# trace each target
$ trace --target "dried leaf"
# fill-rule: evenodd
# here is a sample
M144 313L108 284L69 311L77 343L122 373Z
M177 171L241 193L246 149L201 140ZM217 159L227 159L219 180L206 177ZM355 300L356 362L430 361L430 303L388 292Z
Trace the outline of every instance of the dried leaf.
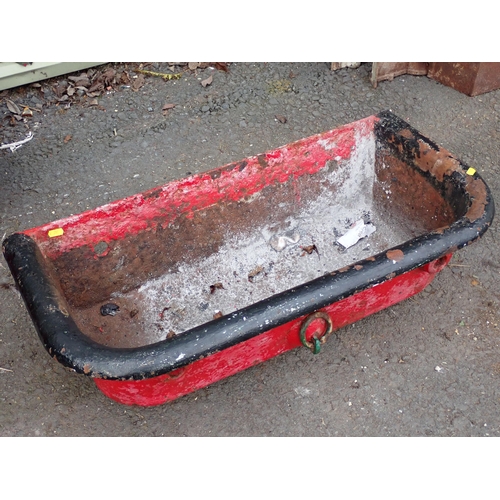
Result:
M90 106L97 106L98 104L98 100L96 99L92 99L89 103Z
M287 122L287 118L281 115L275 115L275 117L279 122L283 123L283 124Z
M172 109L177 105L170 103L168 103L164 105L162 109L164 111L171 109Z
M66 86L64 85L58 84L57 86L53 87L54 92L58 98L61 98L66 91Z
M16 115L20 115L21 113L21 112L17 105L12 101L8 99L6 99L6 103L9 110L10 111L14 114Z
M302 246L300 247L303 251L304 252L300 255L303 256L307 253L307 254L311 254L314 251L319 254L318 250L315 244L311 244L313 245L306 246Z
M98 91L100 92L104 90L104 84L100 81L96 81L90 86L89 91L91 93Z
M217 311L215 314L214 312L213 319L217 319L223 316L223 315L221 311Z
M33 115L33 113L30 108L26 106L27 107L24 107L22 114L23 117L32 117Z
M218 289L224 289L223 284L219 282L212 285L210 285L210 293L213 294Z
M145 81L145 77L142 75L138 75L137 78L134 79L132 85L132 89L133 91L137 91L144 85Z
M188 64L188 68L191 70L193 70L197 69L200 63L198 62L189 62Z
M210 75L208 78L200 82L203 87L206 87L212 83L213 79L213 75Z
M255 278L265 269L263 267L259 265L248 274L248 279L250 282L254 282Z
M471 285L474 286L478 286L480 283L477 279L473 278L471 281Z
M176 333L172 330L170 330L167 335L166 338L168 339L172 338L176 336Z
M90 79L86 77L84 78L80 78L74 82L75 87L77 87L81 86L88 87L90 86Z
M164 313L170 309L170 307L164 307L160 314L160 319L164 320Z
M69 87L68 87L67 91L67 95L71 97L72 96L73 96L75 92L75 88L71 86Z
M41 88L41 84L37 82L34 83L33 84L32 82L31 87L36 88Z
M64 143L68 143L72 138L72 136L73 135L70 134L66 135L64 139Z
M116 74L116 70L115 70L111 68L107 70L102 74L102 79L106 86L107 86L113 83L114 78Z
M122 85L128 85L130 82L130 78L127 72L125 71L123 72L118 74L116 78L117 82Z

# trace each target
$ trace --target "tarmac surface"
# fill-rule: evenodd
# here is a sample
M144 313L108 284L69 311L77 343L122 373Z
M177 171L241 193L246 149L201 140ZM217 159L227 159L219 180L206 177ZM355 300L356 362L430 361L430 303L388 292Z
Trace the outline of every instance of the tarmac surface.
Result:
M124 406L105 397L88 377L69 373L49 356L42 345L2 257L0 265L0 436L500 436L500 338L499 231L497 218L481 240L455 253L450 264L423 293L341 330L325 344L317 357L306 349L294 350L167 404L149 408ZM500 201L500 90L471 98L425 77L402 76L373 88L370 82L371 64L332 72L329 63L232 63L227 66L195 68L178 65L172 71L182 73L181 79L169 80L134 72L138 64L107 65L94 71L116 70L115 81L105 81L93 96L84 85L66 98L71 81L68 75L0 93L0 142L7 143L22 139L30 130L35 137L16 151L0 150L0 237L87 210L197 172L202 172L389 109L477 170L489 186L495 199ZM7 99L23 111L27 106L34 114L17 121ZM152 63L142 69L168 73L171 63Z

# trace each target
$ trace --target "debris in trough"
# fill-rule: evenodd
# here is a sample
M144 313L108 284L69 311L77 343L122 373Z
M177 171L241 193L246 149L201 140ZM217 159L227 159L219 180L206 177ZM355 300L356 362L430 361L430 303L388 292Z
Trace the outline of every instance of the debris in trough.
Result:
M302 256L306 255L307 254L311 254L315 251L318 255L319 257L319 252L315 244L311 244L313 245L303 246L300 247L303 251L301 255Z
M376 228L372 223L365 224L364 219L360 219L355 222L347 232L341 237L337 239L337 243L341 245L342 249L346 249L356 244L359 240L368 236L375 232Z
M113 303L109 303L102 306L101 305L100 312L102 316L105 316L109 315L111 316L115 316L118 311L120 310L119 306Z
M224 287L222 283L219 282L212 285L210 285L210 294L214 294L217 289L224 289Z
M264 271L264 267L259 265L251 271L248 275L248 281L252 282L253 283L260 274Z
M290 230L281 235L275 235L270 239L269 243L273 249L277 251L281 251L288 246L296 244L300 239L300 235L298 231L294 230Z

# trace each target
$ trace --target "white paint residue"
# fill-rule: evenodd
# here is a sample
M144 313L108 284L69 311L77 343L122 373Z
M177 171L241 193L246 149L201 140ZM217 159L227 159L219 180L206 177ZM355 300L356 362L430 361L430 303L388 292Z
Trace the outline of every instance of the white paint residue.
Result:
M318 144L320 144L325 150L329 150L333 149L336 145L336 144L335 140L331 139L320 139L319 141L318 139Z
M182 352L176 359L175 361L178 361L184 358L185 356L184 352L183 354Z

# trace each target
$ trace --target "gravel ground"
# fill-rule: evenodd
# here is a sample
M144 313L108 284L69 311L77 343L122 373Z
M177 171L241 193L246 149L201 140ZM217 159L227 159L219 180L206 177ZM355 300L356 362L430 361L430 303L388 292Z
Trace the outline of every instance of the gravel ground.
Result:
M292 351L168 404L154 408L125 407L106 398L87 377L70 374L48 356L38 338L3 259L0 265L0 436L500 436L500 417L499 306L500 301L498 227L497 219L481 241L456 253L450 264L422 294L349 326L325 344L317 357L304 348ZM145 75L143 87L133 90L136 64L107 65L95 71L113 69L131 79L108 85L96 96L87 96L85 90L59 102L71 81L68 75L42 82L40 87L23 87L0 93L0 141L4 143L21 139L31 130L35 138L15 152L0 150L0 236L62 218L185 176L216 167L389 109L478 170L492 190L494 198L500 199L500 90L472 98L424 77L402 76L373 88L370 82L371 65L331 72L328 63L231 63L227 69L174 67L183 77L173 81ZM33 116L17 122L7 107L7 100L33 109ZM144 69L170 72L168 63L152 63ZM212 84L201 85L211 76ZM176 105L163 111L164 104Z

